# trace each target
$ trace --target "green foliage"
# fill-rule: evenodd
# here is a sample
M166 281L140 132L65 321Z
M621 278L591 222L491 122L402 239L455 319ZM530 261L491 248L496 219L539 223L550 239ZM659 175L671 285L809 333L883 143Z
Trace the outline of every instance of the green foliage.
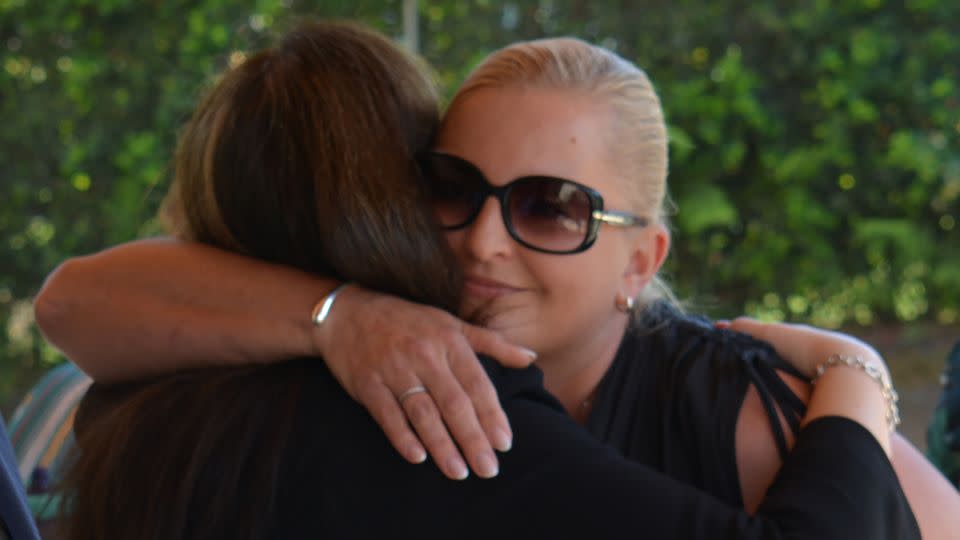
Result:
M420 1L421 49L448 95L484 54L511 41L569 33L611 48L648 70L657 84L671 123L671 191L679 206L669 273L680 292L727 316L743 311L836 326L849 321L934 319L950 325L960 320L960 131L960 75L960 2L886 0L715 2L685 0L636 2L569 0L452 2L448 0ZM151 218L169 180L169 159L178 129L213 76L304 14L356 18L398 38L402 33L402 1L195 0L143 1L127 0L0 0L0 244L0 365L41 366L57 357L40 342L27 302L58 261L155 231Z

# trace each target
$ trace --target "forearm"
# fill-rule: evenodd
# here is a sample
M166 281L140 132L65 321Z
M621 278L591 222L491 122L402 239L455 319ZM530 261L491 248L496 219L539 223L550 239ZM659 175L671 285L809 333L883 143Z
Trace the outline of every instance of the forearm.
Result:
M861 370L845 366L830 368L816 381L802 425L824 416L841 416L858 422L874 435L888 456L892 456L889 424L887 420L888 403L881 390L881 385ZM866 360L886 373L886 367L879 355L865 355Z
M892 441L893 458L892 462L905 494L917 519L924 540L944 540L957 537L960 533L960 493L927 461L925 457L902 436L896 433Z
M535 511L521 501L535 499L549 509L547 513L555 520L591 520L590 512L611 512L613 520L619 508L642 522L643 537L665 538L850 538L850 531L863 532L863 538L912 538L894 524L910 524L909 512L902 500L893 473L880 448L862 428L846 420L831 418L813 422L798 440L798 451L790 456L779 481L768 490L765 503L754 519L747 518L742 510L724 506L710 496L652 471L641 478L639 469L608 460L606 450L587 451L577 446L586 443L570 439L552 430L550 420L542 414L521 417L516 407L507 402L505 406L516 431L517 443L512 451L503 457L504 480L511 481L510 471L523 471L516 461L524 460L536 464L541 492L537 494L524 493L523 486L512 486L508 491L513 506ZM604 523L617 533L611 537L623 537L628 525L594 517L594 522ZM571 500L577 501L571 513L559 509ZM563 465L556 465L555 453L568 461ZM877 519L878 509L886 512L885 519ZM538 490L537 483L527 481L532 490ZM535 455L538 449L544 449L545 455Z
M882 358L872 347L857 339L847 335L806 326L780 323L763 323L747 318L738 318L734 322L721 325L736 331L743 332L773 345L777 352L808 378L814 378L822 365L827 369L817 378L802 425L822 417L837 416L848 418L860 424L873 434L886 453L890 455L890 429L887 416L891 410L886 395L889 372ZM869 369L846 365L823 365L833 357L858 359L868 365ZM874 379L877 373L871 374L875 369L884 383Z
M67 260L48 278L35 303L37 322L49 340L96 380L105 381L123 380L187 368L264 361L316 353L308 317L312 305L336 285L334 281L196 244L162 239L131 242L93 255Z
M900 433L894 433L891 438L891 462L925 539L946 539L960 529L960 495L946 479ZM737 456L741 485L745 506L752 512L760 503L782 464L779 458L768 419L754 391L748 394L737 425ZM808 384L781 372L780 375L798 397L805 402L809 401L811 388ZM788 426L781 416L783 429L789 433ZM794 441L792 437L788 437L788 443L792 449Z

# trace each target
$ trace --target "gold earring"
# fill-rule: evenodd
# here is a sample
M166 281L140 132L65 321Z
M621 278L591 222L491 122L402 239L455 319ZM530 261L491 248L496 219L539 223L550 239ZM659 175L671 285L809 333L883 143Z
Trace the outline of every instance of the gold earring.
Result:
M615 307L620 311L624 313L628 313L632 311L635 305L635 299L631 296L626 295L621 292L616 295L615 300Z

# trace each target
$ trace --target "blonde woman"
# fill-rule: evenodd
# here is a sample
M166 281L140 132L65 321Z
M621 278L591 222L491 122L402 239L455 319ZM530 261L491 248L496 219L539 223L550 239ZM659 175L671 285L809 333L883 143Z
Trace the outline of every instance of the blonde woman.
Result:
M794 370L768 346L669 309L656 276L670 245L661 210L666 190L667 142L661 106L645 73L612 53L576 40L561 39L518 44L492 54L465 83L448 110L434 152L422 155L419 163L437 215L466 278L461 316L480 325L476 327L437 310L330 280L193 245L167 241L141 242L66 263L52 277L37 302L38 319L51 340L97 380L114 381L201 365L273 361L300 355L322 355L344 388L370 411L397 449L411 462L423 461L427 449L447 477L464 478L469 473L454 438L479 476L495 476L499 467L492 449L509 450L512 436L491 385L470 350L491 354L516 367L535 356L547 388L572 416L629 458L652 466L734 504L757 510L801 424L853 395L821 387L820 405L804 412L807 378L834 354L881 363L874 350L845 336L736 322L734 326L776 341L792 341L801 364ZM908 443L885 432L896 416L888 395L872 429L904 475L903 482L925 533L940 535L943 510L957 507L955 497L942 497L940 479ZM838 366L826 372L842 372L843 386L877 382L854 367ZM308 316L315 305L325 320L317 327Z

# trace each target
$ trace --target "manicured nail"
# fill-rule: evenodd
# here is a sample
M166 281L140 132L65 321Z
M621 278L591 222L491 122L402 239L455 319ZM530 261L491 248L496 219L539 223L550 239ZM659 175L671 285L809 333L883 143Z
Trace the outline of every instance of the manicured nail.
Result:
M448 469L454 479L463 480L469 476L469 471L466 465L462 459L458 457L455 457L448 461Z
M493 439L492 441L494 448L502 452L508 452L512 447L512 437L507 431L502 428L495 428L493 434Z
M530 357L531 359L536 360L538 356L536 352L531 349L520 347L523 353Z
M482 453L477 459L477 474L482 478L491 478L497 476L499 470L498 463L495 457L492 453Z
M713 324L718 328L723 329L727 329L731 327L732 323L728 320L718 320Z
M422 447L416 446L411 446L408 451L408 457L412 462L417 464L422 463L426 460L427 456L425 451Z

